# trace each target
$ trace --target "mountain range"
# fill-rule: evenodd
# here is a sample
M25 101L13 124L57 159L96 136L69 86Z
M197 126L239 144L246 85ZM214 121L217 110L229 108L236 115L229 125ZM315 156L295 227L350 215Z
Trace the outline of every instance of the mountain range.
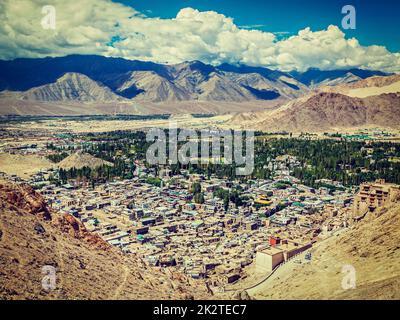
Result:
M264 130L309 131L365 126L400 127L400 76L386 74L382 72L357 69L327 71L312 69L302 72L283 72L262 67L226 64L214 66L197 61L184 62L172 65L88 55L72 55L63 57L35 59L17 59L10 61L0 61L0 114L69 115L111 114L120 113L130 114L193 113L233 114L227 125Z
M173 65L167 65L148 62L127 60L120 58L108 58L100 56L71 55L65 57L34 59L17 59L10 61L0 61L0 91L3 97L13 97L21 100L52 102L62 101L99 102L129 102L134 101L143 102L206 101L223 101L242 102L258 100L292 99L302 96L318 84L346 83L366 78L375 75L385 75L381 72L355 69L349 70L323 71L314 69L303 73L296 72L288 73L272 70L267 68L225 64L214 66L197 61L185 62Z

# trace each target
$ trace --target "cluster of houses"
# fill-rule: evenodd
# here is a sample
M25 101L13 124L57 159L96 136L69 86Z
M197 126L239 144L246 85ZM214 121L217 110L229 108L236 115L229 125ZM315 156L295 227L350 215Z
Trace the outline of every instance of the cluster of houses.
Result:
M303 185L295 178L287 174L287 168L282 164L287 163L287 159L274 161L279 170L274 179L242 182L223 180L213 176L209 179L201 175L189 174L184 170L173 176L169 169L161 170L162 183L159 187L146 182L148 177L154 177L154 173L143 166L139 167L134 178L107 183L94 187L69 184L58 187L52 184L46 184L39 190L54 209L71 214L80 219L90 231L97 233L109 243L127 253L134 253L141 256L148 264L157 268L173 267L195 279L206 279L212 286L219 287L231 284L246 276L247 266L255 263L257 255L270 253L276 254L277 247L271 248L271 238L281 239L280 247L286 246L286 251L295 243L295 251L309 248L323 234L344 226L338 211L347 210L353 196L352 191L345 189L329 193L326 188L313 189ZM226 207L223 200L214 195L217 189L240 190L244 203L238 207L232 202ZM193 183L199 183L204 196L204 203L195 203L192 192ZM275 259L258 259L257 266L264 270L272 270ZM320 227L328 216L330 223L324 230ZM264 265L260 267L260 261L264 261Z
M255 266L258 271L266 274L291 257L311 247L314 242L349 225L349 212L355 190L343 187L339 182L324 179L319 182L324 186L314 189L301 184L299 180L290 175L290 170L301 164L294 156L283 155L269 161L267 167L275 173L274 178L242 181L232 181L190 173L184 169L174 176L167 166L156 173L161 180L161 186L149 183L149 178L156 178L155 171L138 162L134 178L105 183L97 186L77 184L73 181L63 185L56 185L49 177L57 178L57 171L40 171L27 182L36 186L54 210L71 214L82 221L87 229L98 234L110 244L120 249L127 254L134 253L155 268L175 268L195 279L206 279L211 286L218 287L228 286L247 276L248 266ZM221 189L228 191L239 190L242 203L238 208L232 201L227 206L224 200L217 197L216 191ZM203 203L195 203L193 192L193 184L199 184L204 197ZM42 153L42 148L30 144L27 149L14 151L23 152ZM63 138L53 142L65 143ZM16 177L8 177L15 181L20 180Z

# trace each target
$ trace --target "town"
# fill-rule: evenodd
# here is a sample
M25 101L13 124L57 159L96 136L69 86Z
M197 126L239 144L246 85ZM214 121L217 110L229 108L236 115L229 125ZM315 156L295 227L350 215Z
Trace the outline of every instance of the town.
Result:
M282 264L306 252L306 260L312 259L312 245L344 230L360 219L367 212L382 205L400 191L398 185L379 180L374 184L365 182L361 187L326 178L314 179L311 184L301 180L299 173L302 168L310 171L310 165L304 166L304 162L291 152L277 155L255 171L266 170L260 177L236 178L220 172L215 167L199 167L163 165L159 166L149 166L144 158L143 132L124 133L115 140L106 135L85 135L55 134L49 138L47 133L25 132L21 135L33 135L40 143L20 145L4 144L3 151L16 155L43 155L60 163L59 167L42 169L24 180L15 174L1 173L2 177L17 182L26 182L34 186L45 198L51 208L62 213L70 214L82 221L88 230L98 234L111 245L116 247L126 254L137 254L150 266L156 268L173 268L199 281L205 281L212 292L223 292L250 285L263 279ZM89 166L91 159L101 159L97 164L97 171ZM370 154L374 153L374 148L367 144L363 150ZM62 166L69 157L75 157L75 163ZM100 158L85 158L90 152ZM349 170L352 164L342 164Z

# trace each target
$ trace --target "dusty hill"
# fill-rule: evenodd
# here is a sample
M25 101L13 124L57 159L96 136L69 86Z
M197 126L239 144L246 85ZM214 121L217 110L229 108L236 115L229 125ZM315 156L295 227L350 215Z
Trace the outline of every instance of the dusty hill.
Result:
M331 237L317 245L313 251L311 264L293 264L292 270L272 278L252 293L257 299L400 299L400 204L396 203L390 206L368 214L366 218L341 234ZM356 288L346 290L342 289L342 281L346 273L342 273L343 265L351 265L355 268L356 276Z
M77 152L67 157L61 161L57 164L60 168L65 169L75 168L78 169L85 167L95 168L98 167L103 166L101 165L113 166L113 164L109 162L95 157L89 154L80 152Z
M400 94L394 93L384 94L362 98L350 97L346 95L332 92L319 92L289 102L273 110L237 115L231 119L232 124L241 123L244 128L254 128L266 131L278 131L283 130L295 132L303 132L307 131L318 132L329 130L343 129L368 126L375 126L389 128L400 128Z
M81 223L69 214L61 215L51 211L40 196L31 187L6 184L0 181L0 299L186 299L191 297L200 298L207 297L202 286L192 284L185 276L173 272L154 269L150 270L140 258L133 255L123 255L120 251L104 242L100 237L87 231ZM56 269L56 286L54 290L45 291L42 287L42 269L45 265Z
M364 102L360 99L351 98L344 95L332 93L321 93L313 96L305 102L282 111L272 118L264 120L260 125L267 127L275 127L290 131L300 131L313 128L315 130L321 129L322 130L336 126L349 127L363 125L366 121L366 108Z
M278 131L282 130L298 132L311 131L315 132L329 130L347 129L373 126L395 128L400 128L400 74L390 76L377 76L345 84L327 85L310 92L301 97L294 99L282 104L276 108L267 110L237 114L229 122L236 125L240 124L243 128L254 128L267 131Z
M350 83L332 86L323 87L319 90L327 92L334 92L344 94L353 97L364 98L366 97L392 93L400 93L400 75L393 75L384 77L376 76Z
M396 94L385 94L361 99L335 93L318 93L305 102L287 109L282 109L282 111L274 116L262 122L259 127L274 128L278 128L290 131L307 131L305 130L319 131L328 130L332 128L348 128L362 126L372 125L395 128L400 126L400 95Z

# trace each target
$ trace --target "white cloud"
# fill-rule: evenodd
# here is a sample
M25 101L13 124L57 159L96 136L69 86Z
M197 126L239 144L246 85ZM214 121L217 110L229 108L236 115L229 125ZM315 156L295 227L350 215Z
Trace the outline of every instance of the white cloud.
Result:
M355 67L395 72L400 72L400 53L392 53L381 46L361 46L356 39L346 39L344 34L337 26L330 26L325 30L315 32L307 28L283 40L279 40L274 33L238 27L231 18L212 11L203 12L190 8L181 9L174 19L149 18L132 8L106 0L65 1L61 0L3 0L0 4L0 59L12 59L18 57L32 57L57 56L75 53L80 54L96 54L168 63L176 63L188 60L200 60L207 63L218 64L225 62L262 66L286 71L295 69L304 70L313 67L324 69L346 68ZM45 5L53 5L56 9L56 30L43 30L40 22L43 16L40 9Z

